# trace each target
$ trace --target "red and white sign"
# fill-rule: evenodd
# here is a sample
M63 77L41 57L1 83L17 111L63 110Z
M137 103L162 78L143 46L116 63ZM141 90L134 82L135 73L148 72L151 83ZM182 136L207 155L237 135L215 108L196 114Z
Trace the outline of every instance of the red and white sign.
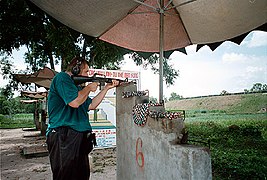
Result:
M140 77L140 72L132 71L113 70L94 69L89 69L89 76L93 76L95 73L105 76L109 78L115 78L119 79L122 78L120 79L124 78L123 79L127 78L133 80L138 80Z
M97 134L96 135L97 147L109 147L116 146L116 130L115 128L113 129L96 129L94 130L93 128L93 133Z

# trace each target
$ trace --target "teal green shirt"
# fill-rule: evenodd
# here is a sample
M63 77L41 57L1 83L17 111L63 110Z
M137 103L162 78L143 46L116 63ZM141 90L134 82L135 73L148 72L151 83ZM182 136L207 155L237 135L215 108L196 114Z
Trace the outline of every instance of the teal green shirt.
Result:
M92 131L91 126L89 122L88 112L88 108L92 101L92 99L88 97L86 101L81 105L77 108L73 108L67 104L72 101L78 97L78 91L81 90L81 87L75 85L73 80L68 74L64 72L59 72L53 79L51 83L48 98L48 109L49 121L47 131L47 136L51 129L56 128L62 126L67 126L79 132Z

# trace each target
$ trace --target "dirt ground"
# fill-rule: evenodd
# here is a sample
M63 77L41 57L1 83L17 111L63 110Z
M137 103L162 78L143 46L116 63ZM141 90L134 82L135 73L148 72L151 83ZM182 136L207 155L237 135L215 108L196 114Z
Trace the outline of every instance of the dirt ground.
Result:
M23 149L29 149L33 147L38 147L44 149L46 148L45 137L40 136L40 132L36 131L26 131L20 128L21 129L1 129L1 139L0 143L1 151L1 157L0 161L1 167L0 175L1 173L0 180L48 180L52 179L52 173L50 167L49 158L46 152L38 156L32 157L26 157ZM90 180L105 180L107 179L112 180L116 179L116 148L109 148L107 149L94 149L90 154L92 162L91 171L91 175Z

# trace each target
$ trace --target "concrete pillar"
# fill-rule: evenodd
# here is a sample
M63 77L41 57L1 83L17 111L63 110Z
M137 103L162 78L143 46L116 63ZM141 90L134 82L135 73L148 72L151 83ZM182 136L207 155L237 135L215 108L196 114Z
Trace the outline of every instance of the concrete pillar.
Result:
M166 118L160 118L156 119L148 117L145 126L139 126L135 124L132 115L133 107L137 104L148 103L148 96L142 96L140 97L136 96L125 98L122 97L122 93L128 91L137 91L136 85L132 84L116 87L116 104L116 119L117 155L117 180L181 180L207 180L212 179L211 164L209 149L204 147L200 147L191 145L185 145L179 144L184 130L184 123L182 119L178 118L170 120ZM165 112L165 110L163 106L150 107L149 110Z

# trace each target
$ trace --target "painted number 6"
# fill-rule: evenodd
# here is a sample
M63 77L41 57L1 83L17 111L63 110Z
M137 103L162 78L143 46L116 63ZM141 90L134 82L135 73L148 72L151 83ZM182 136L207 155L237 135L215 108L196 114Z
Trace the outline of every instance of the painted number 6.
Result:
M136 142L136 161L139 167L143 168L144 166L144 156L142 150L142 141L140 137L139 137Z

